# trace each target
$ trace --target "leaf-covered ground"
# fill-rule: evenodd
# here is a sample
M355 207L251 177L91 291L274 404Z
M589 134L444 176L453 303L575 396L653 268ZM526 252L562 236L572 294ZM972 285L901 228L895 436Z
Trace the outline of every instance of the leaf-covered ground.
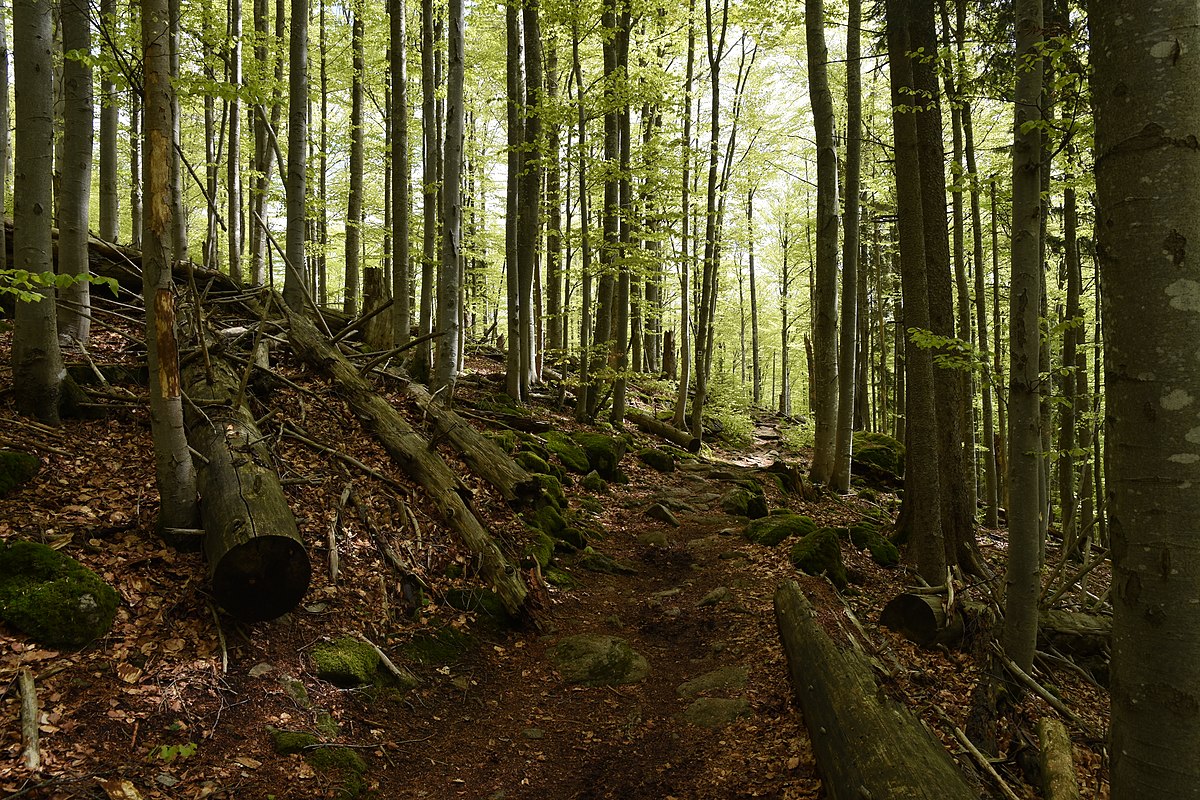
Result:
M770 601L779 581L798 577L834 638L869 655L885 690L917 711L972 775L981 771L954 739L949 721L964 728L979 670L978 650L921 650L876 624L880 608L912 579L903 568L883 569L848 544L842 550L855 582L843 598L822 578L798 575L787 559L787 543L770 548L743 540L743 523L720 510L721 496L761 465L779 457L805 467L805 454L785 451L770 420L761 421L754 442L742 449L719 445L698 462L664 475L627 456L622 465L631 480L595 494L568 479L567 498L606 532L592 546L624 568L617 575L586 569L583 554L560 553L556 561L578 584L573 588L538 587L534 618L515 628L448 604L454 590L478 587L465 554L412 481L395 467L328 387L280 352L277 369L295 384L263 387L256 403L311 557L314 581L301 606L278 620L246 626L228 618L211 604L202 555L169 550L152 534L156 497L144 389L128 382L99 391L104 416L49 430L15 417L7 394L0 405L0 442L37 452L44 464L36 480L0 500L0 538L45 541L85 563L118 589L123 603L109 635L80 652L55 652L1 627L0 795L55 798L333 798L354 793L385 798L814 798L823 796L803 722L792 700ZM638 684L593 688L566 683L547 657L550 647L576 633L603 633L626 639L649 662L649 676ZM314 676L312 648L343 635L368 638L421 680L411 692L384 687L341 689ZM1044 662L1038 674L1093 730L1071 729L1084 797L1107 797L1103 742L1108 697L1071 669ZM1018 797L1038 796L1023 778L1038 717L1056 712L1029 696L1001 720L999 772ZM510 553L521 554L534 534L443 444L438 448L476 492L475 508ZM892 495L798 500L767 481L769 500L833 525L850 524L874 507L895 513ZM31 668L40 694L42 769L33 775L22 766L17 671ZM97 362L137 361L129 337L101 330L90 353ZM492 361L475 359L459 397L464 404L486 400ZM739 712L722 728L696 725L694 703L708 696ZM380 543L390 546L429 588L421 605L383 556ZM271 730L311 732L317 744L291 756L278 754ZM387 481L290 436L285 421L325 447L356 458ZM569 412L538 402L533 413L562 431L576 428ZM644 516L649 504L672 499L679 526ZM733 678L697 694L683 685L716 672ZM1004 556L1001 536L984 532L985 552L996 561ZM339 580L330 580L330 528L338 551ZM981 777L981 795L997 792L993 779Z

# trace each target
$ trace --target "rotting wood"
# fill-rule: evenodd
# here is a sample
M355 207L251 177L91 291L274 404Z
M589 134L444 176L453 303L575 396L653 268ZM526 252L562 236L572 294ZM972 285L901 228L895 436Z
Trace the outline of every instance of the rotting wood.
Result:
M22 762L30 772L37 772L41 767L41 757L39 743L39 706L33 674L29 668L21 668L18 674L18 684L21 697L21 710Z
M625 417L643 431L660 437L694 454L699 452L701 447L701 438L692 436L690 432L681 430L668 423L658 419L637 409L626 409Z
M201 496L201 515L206 533L204 545L215 599L231 616L248 621L270 620L291 610L302 598L309 586L311 566L298 527L286 500L270 452L249 408L239 402L242 376L215 352L207 370L198 360L185 366L183 377L190 403L185 405L185 421L190 444L203 458L198 467L198 485Z
M1078 800L1081 796L1074 765L1072 745L1068 731L1061 721L1052 717L1044 717L1038 720L1037 730L1040 749L1039 762L1043 795L1046 800Z
M880 624L899 633L909 640L922 647L957 644L963 638L964 628L962 616L953 608L949 608L948 600L939 594L921 593L901 593L888 602L880 613Z
M476 559L481 575L491 586L510 613L519 614L524 605L527 591L519 573L508 560L470 507L471 494L424 437L420 436L388 401L381 397L351 363L302 314L289 313L290 339L294 353L311 367L332 380L339 395L346 399L366 429L376 437L395 461L424 488L430 500L445 523L452 528Z
M793 580L778 587L774 596L775 616L787 661L790 680L811 738L814 754L828 796L834 800L860 800L864 798L906 798L910 800L973 800L980 796L941 744L917 717L900 705L882 695L867 663L857 652L841 652L815 621L813 608Z

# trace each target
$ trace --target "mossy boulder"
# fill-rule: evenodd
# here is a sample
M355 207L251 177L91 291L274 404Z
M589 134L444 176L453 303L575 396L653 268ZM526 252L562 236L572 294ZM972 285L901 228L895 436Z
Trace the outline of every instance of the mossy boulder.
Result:
M343 637L335 641L320 644L313 648L311 657L315 671L318 677L342 688L354 688L373 683L377 678L380 659L376 649L368 643L352 637Z
M93 572L69 556L42 544L25 541L16 541L0 546L0 619L39 642L52 647L75 648L82 647L108 632L114 619L119 599L116 591Z
M426 664L448 665L456 662L474 646L474 640L466 633L457 628L448 625L434 631L415 637L401 648L406 658L419 663Z
M539 496L535 499L535 506L553 506L560 509L566 509L568 504L559 479L553 475L535 473L533 476L539 484L540 488Z
M629 440L622 436L612 436L596 433L582 431L574 434L572 438L584 450L590 467L606 480L621 480L619 465L627 450Z
M716 691L737 690L744 687L748 679L747 671L741 667L722 667L685 682L677 687L676 692L679 697L687 699L693 699L705 693Z
M836 531L831 528L821 528L805 536L793 546L790 555L793 565L799 570L812 575L826 574L838 590L844 590L848 582L846 571L841 557L840 540Z
M292 755L300 753L318 744L320 740L316 735L309 732L269 728L268 729L275 752L281 755Z
M485 436L494 442L502 450L507 453L511 453L518 446L519 440L519 436L515 431L509 430L502 430L500 431L493 431L485 433Z
M602 634L580 634L563 639L549 651L549 657L565 681L592 686L608 686L635 683L644 679L649 673L649 666L645 658L634 650L625 639Z
M305 758L314 770L340 779L341 783L335 796L339 800L353 800L361 796L367 788L366 774L368 770L366 762L355 750L347 747L316 747L305 752Z
M34 477L40 469L40 461L35 456L21 451L5 450L0 450L0 496L6 495L15 488L25 483Z
M754 488L743 486L735 487L727 492L721 499L720 503L722 510L729 515L745 517L752 519L766 517L768 513L768 505L761 488L755 484Z
M582 487L591 492L599 494L609 494L609 483L600 475L598 471L593 470L585 475L581 482Z
M551 475L550 465L542 457L535 453L527 450L523 450L514 456L514 460L521 466L531 473L546 475Z
M739 718L751 715L751 706L746 698L726 698L702 697L695 700L684 712L683 717L690 724L703 728L714 729L724 727Z
M637 458L648 466L660 472L666 473L674 471L676 466L676 462L675 458L672 454L656 448L645 448L637 452Z
M514 620L507 610L503 602L497 594L489 589L477 588L454 588L446 591L444 595L447 604L460 611L472 612L496 624L505 625L512 624Z
M561 463L570 471L582 474L589 472L591 468L587 452L568 435L560 431L551 431L544 434L547 450L556 456Z
M539 532L537 536L525 549L525 557L528 565L535 563L543 570L548 566L553 557L555 546L555 539L543 532Z
M571 552L585 549L588 545L589 537L587 532L578 526L569 525L554 535L556 545L556 549Z
M889 567L897 565L900 561L900 554L896 545L883 536L878 526L866 520L862 520L849 527L849 539L854 546L861 550L866 549L874 561L881 566Z
M526 524L535 529L552 537L557 537L567 526L567 522L559 508L553 505L545 505L533 511L526 513L524 517Z
M903 443L885 433L857 431L853 435L853 460L856 465L868 465L891 475L903 476L904 467L905 449Z
M580 584L569 572L552 565L543 572L543 576L549 584L559 589L567 590L575 588Z
M585 552L578 562L579 566L590 571L616 575L632 575L638 573L637 569L606 554L599 552Z
M773 546L789 538L806 536L816 531L818 527L811 517L790 512L773 514L751 521L745 528L743 535L745 539L758 544Z

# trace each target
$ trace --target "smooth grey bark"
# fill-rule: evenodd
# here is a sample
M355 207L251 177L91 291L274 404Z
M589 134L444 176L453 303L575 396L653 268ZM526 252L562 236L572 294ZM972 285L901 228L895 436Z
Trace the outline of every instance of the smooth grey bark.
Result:
M142 156L141 151L143 108L140 92L131 87L130 94L130 144L129 148L131 181L130 190L130 213L131 227L130 246L140 250L142 243L143 203L142 194Z
M1195 281L1196 247L1200 239L1200 157L1193 143L1199 134L1200 34L1195 3L1173 1L1146 8L1114 3L1089 2L1096 129L1096 167L1098 252L1102 283L1106 413L1110 464L1107 478L1112 554L1113 642L1111 698L1112 800L1197 798L1200 794L1200 716L1200 605L1194 601L1200 591L1200 510L1194 492L1200 477L1200 435L1196 399L1200 394L1200 367L1194 355L1200 331L1200 285Z
M929 330L929 293L927 283L917 120L911 109L913 87L911 47L906 24L910 13L906 0L887 1L887 33L896 157L895 163L901 283L903 303L902 330ZM945 580L946 563L939 468L939 420L936 409L932 355L928 349L914 346L906 335L904 353L903 410L907 448L905 479L906 526L918 573L927 581L935 585Z
M344 285L343 312L352 316L358 313L361 275L361 251L363 216L364 139L365 133L363 117L365 48L364 39L363 0L356 0L351 4L352 22L352 70L349 171L349 184L346 226L344 244Z
M631 136L629 91L628 52L631 18L629 2L622 2L616 15L615 62L619 106L616 110L619 141L617 190L618 246L615 254L618 272L614 302L614 341L616 376L614 381L610 422L619 429L623 426L626 407L627 375L631 365L630 341L632 333L632 285L630 261L633 217L631 171Z
M522 170L523 122L524 91L522 65L522 41L519 3L515 0L508 0L505 5L506 37L507 148L505 258L505 271L507 310L506 317L506 393L515 401L521 402L521 327L520 308L523 302L519 279L519 225L520 175Z
M521 131L521 164L518 181L516 265L519 307L509 310L518 317L518 340L511 342L510 348L519 346L518 369L520 400L527 400L535 377L538 342L534 334L539 304L535 303L535 277L538 272L538 246L542 207L541 196L543 180L541 97L543 89L541 33L537 0L526 0L522 5L522 18L524 81L524 96Z
M160 503L157 529L196 528L199 513L195 472L187 442L184 422L176 332L172 258L173 241L177 227L172 217L176 209L172 194L173 115L174 95L167 36L169 15L166 0L144 0L142 7L142 36L145 108L143 178L145 193L143 233L143 293L147 306L146 324L147 362L151 378L150 395L151 426Z
M9 184L9 168L11 161L10 139L9 135L10 125L10 109L8 91L0 92L0 218L8 215L7 195ZM0 26L0 85L9 86L9 50L6 26ZM0 226L0 266L0 270L9 268L7 233L6 226ZM4 4L0 1L0 18L4 13Z
M1036 124L1041 118L1039 107L1043 73L1038 47L1042 39L1042 0L1018 0L1015 4L1017 43L1017 65L1014 126L1010 312L1009 433L1009 488L1012 499L1007 512L1009 539L1003 643L1008 656L1021 668L1029 671L1033 661L1037 628L1037 606L1041 587L1039 473L1041 454L1039 378L1041 337L1039 326L1040 289L1041 133Z
M87 345L89 337L91 304L87 247L89 223L93 145L93 105L92 70L85 60L75 57L64 57L63 72L64 87L63 140L60 188L61 192L58 253L58 273L75 277L75 281L59 292L65 303L58 307L58 335ZM90 54L91 30L86 0L62 0L60 8L64 54L76 51Z
M1076 404L1080 399L1076 394L1076 380L1077 344L1083 325L1081 302L1081 267L1078 249L1078 216L1073 174L1064 175L1063 212L1064 268L1066 272L1067 286L1064 326L1062 338L1062 374L1060 380L1059 436L1056 448L1058 455L1058 491L1061 510L1061 529L1065 545L1072 550L1077 546L1076 537L1078 522L1076 512L1075 455L1077 419Z
M759 312L757 297L755 266L755 256L754 199L756 192L756 186L747 191L746 213L747 217L748 273L751 321L752 397L753 405L758 408L762 402L762 371L760 345Z
M545 201L547 214L547 222L545 239L546 269L545 297L546 301L546 346L551 363L561 366L558 360L565 359L566 337L566 309L563 302L562 225L562 189L560 155L561 143L561 126L557 119L550 119L546 125L545 173L546 177ZM545 48L545 97L548 105L557 106L559 99L558 59L556 42L552 33L548 36Z
M860 199L862 105L861 100L861 0L850 0L847 36L847 103L845 205L840 329L839 333L837 417L830 487L841 494L849 491L857 372L856 365L859 314L866 311L858 309L858 282Z
M440 157L440 144L436 120L436 83L435 66L434 5L432 0L421 0L421 47L422 63L421 72L422 104L421 108L423 140L422 183L423 240L419 310L419 336L427 336L433 331L433 285L438 259L438 219L439 189L437 179L437 162ZM420 344L412 357L416 375L423 377L432 366L432 346L428 343Z
M115 242L119 239L119 212L118 173L118 105L115 84L108 69L102 69L100 80L100 108L98 137L99 153L99 236L106 241ZM108 32L106 38L114 37L116 26L116 0L101 0L99 8L101 29ZM0 75L0 85L8 85L7 75ZM7 97L1 100L7 104Z
M173 91L171 97L172 148L170 155L171 176L170 180L171 202L173 207L172 252L174 262L188 261L189 241L188 215L185 207L183 155L182 150L182 118L178 94ZM167 0L168 26L169 68L173 80L179 79L180 71L180 33L179 28L181 0Z
M412 313L409 232L410 194L409 171L407 63L406 0L389 0L389 45L391 100L391 118L390 141L391 156L392 236L394 259L392 278L393 314L393 341L398 346L409 342Z
M590 213L587 182L588 175L586 157L588 146L586 131L587 112L580 54L579 20L577 16L572 19L572 69L576 90L576 121L578 137L578 200L580 220L581 284L580 351L580 374L575 417L579 422L588 421L588 410L595 387L591 384L590 363L592 316L592 255L590 241Z
M681 227L679 269L680 273L680 329L679 379L672 425L680 429L685 429L690 379L691 347L689 304L689 225L691 218L690 192L691 188L692 117L691 110L695 62L695 0L689 0L688 11L688 39L682 117L683 134L681 138L682 163L681 172Z
M812 105L817 152L817 187L815 247L815 277L813 319L814 373L810 377L814 407L814 443L811 476L815 484L831 484L835 465L835 443L838 413L838 247L839 231L837 154L834 139L834 111L827 70L828 52L824 37L824 10L822 0L805 0L805 20L810 101ZM847 195L847 203L856 203L858 198Z
M250 282L256 285L269 283L268 266L268 238L266 225L267 203L276 151L273 146L274 132L279 130L282 112L280 84L282 80L283 59L271 53L269 27L269 0L253 0L253 14L255 30L254 61L259 78L265 80L271 70L275 78L269 118L260 104L253 116L255 180L250 199L249 253L250 257ZM277 0L275 14L275 47L281 47L285 32L285 0Z
M452 393L457 373L461 341L460 296L461 292L460 267L462 248L462 218L461 195L465 116L464 105L464 51L465 45L463 0L449 0L447 9L448 43L446 110L446 134L442 188L444 216L441 269L438 280L437 303L438 337L431 388L445 390L448 397Z
M790 375L790 329L791 325L789 304L791 276L790 271L791 239L791 223L785 212L785 216L776 229L781 256L781 266L779 278L781 346L780 355L780 390L777 400L778 412L784 416L790 416L792 412L792 391Z
M307 116L308 88L308 0L291 0L288 77L288 131L287 174L285 182L287 219L285 253L286 257L283 299L290 309L297 311L303 309L307 278L306 243L306 209L308 127Z
M15 99L14 250L13 268L37 274L53 273L51 230L54 134L52 52L53 44L50 0L13 0L13 18ZM58 341L53 286L34 291L36 299L17 302L11 355L14 404L18 412L50 425L58 425L65 372Z
M241 116L242 108L239 97L243 82L242 60L243 56L242 41L243 30L241 0L229 0L228 10L230 38L228 53L228 73L230 86L235 90L229 101L227 110L228 126L228 149L226 169L227 211L227 248L228 270L230 277L240 283L243 279L242 256L244 224L243 205L243 188L241 170Z

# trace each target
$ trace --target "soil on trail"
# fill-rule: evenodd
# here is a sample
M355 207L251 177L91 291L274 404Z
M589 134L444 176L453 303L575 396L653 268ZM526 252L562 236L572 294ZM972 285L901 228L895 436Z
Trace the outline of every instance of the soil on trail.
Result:
M824 578L799 575L787 559L787 545L762 546L742 538L745 521L721 510L725 494L779 457L804 469L805 455L787 451L773 422L759 420L750 447L718 449L669 473L656 472L630 455L621 464L631 480L591 493L569 477L565 488L572 510L585 508L605 534L591 542L613 572L588 570L589 553L557 553L556 562L576 584L561 590L535 580L533 621L514 628L477 611L459 611L448 599L459 590L477 588L464 553L417 487L391 462L330 388L283 356L277 368L291 382L255 387L290 503L309 547L314 581L301 606L277 621L238 624L212 607L201 555L169 550L152 534L156 495L143 387L106 388L107 417L48 430L16 418L6 400L0 407L0 440L37 451L44 466L36 480L0 500L0 538L45 541L93 568L118 589L122 602L111 634L80 652L57 652L0 627L3 727L0 731L0 794L15 798L413 798L624 798L628 800L820 797L822 792L801 716L793 704L772 610L772 593L782 579L798 579L832 634L845 638L851 614L862 620L861 639L877 659L886 692L914 706L964 765L968 762L942 724L943 712L963 726L979 668L971 653L921 650L872 624L882 604L904 588L905 570L881 568L851 546L842 549L856 587L841 598ZM317 677L311 654L316 645L345 636L366 637L421 680L407 693L384 685L342 689ZM647 661L649 673L637 683L595 687L567 682L550 657L554 646L578 633L622 638ZM826 525L846 525L872 510L895 510L895 497L875 492L809 501L782 494L775 480L759 480L771 507L790 507ZM33 775L22 765L17 672L31 669L41 703L42 769ZM487 486L468 477L481 520L512 554L521 554L533 535ZM1106 797L1100 742L1084 740L1076 751L1086 796ZM1093 720L1104 699L1065 672L1054 675L1057 687ZM1045 705L1024 700L1005 735L1010 758ZM383 557L379 543L387 541L428 588L423 604ZM100 335L93 352L109 361L137 361L124 338ZM271 735L279 730L313 734L308 747L284 756ZM542 402L534 414L560 431L577 427L568 412ZM465 380L460 397L467 406L491 395L493 382ZM329 449L320 451L288 434L283 419ZM645 516L655 502L671 509L678 524ZM336 541L341 576L330 580L329 541ZM1021 797L1034 797L1033 789L1002 764ZM440 453L465 477L468 468L442 443ZM330 450L354 456L360 467L330 455ZM399 393L391 401L420 417Z

